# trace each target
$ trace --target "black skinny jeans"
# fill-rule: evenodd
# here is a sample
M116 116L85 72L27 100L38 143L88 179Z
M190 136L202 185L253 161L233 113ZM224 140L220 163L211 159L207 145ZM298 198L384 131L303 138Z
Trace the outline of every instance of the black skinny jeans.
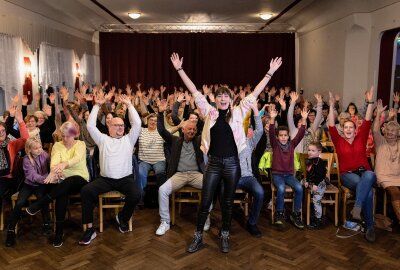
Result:
M237 184L241 175L240 165L238 157L218 158L220 157L209 156L208 163L203 178L202 199L200 209L198 214L197 231L203 232L205 222L209 213L209 209L214 197L214 195L219 183L221 182L221 194L220 198L222 215L222 231L229 231L231 226L232 212L233 200Z
M123 178L118 179L114 179L105 177L101 177L97 178L86 186L82 188L81 192L82 206L82 223L84 224L93 223L93 210L95 205L98 201L98 195L114 190L118 191L125 195L125 201L124 206L121 212L121 219L126 222L130 219L136 206L139 201L141 197L141 190L137 182L132 174Z
M25 205L29 197L34 193L38 200L39 200L46 195L49 188L49 186L44 184L36 186L32 186L24 183L23 186L19 192L18 197L16 203L12 212L11 219L8 228L10 230L15 230L15 227L19 220L21 216L21 210ZM48 204L44 204L41 211L44 224L49 222L49 211Z
M55 208L56 222L56 234L63 234L63 225L68 204L68 196L74 194L78 194L82 188L84 186L89 182L79 175L76 175L65 178L65 180L58 184L53 187L50 193L45 196L40 200L36 203L32 204L30 208L40 209L46 204L47 204L53 200L56 200Z

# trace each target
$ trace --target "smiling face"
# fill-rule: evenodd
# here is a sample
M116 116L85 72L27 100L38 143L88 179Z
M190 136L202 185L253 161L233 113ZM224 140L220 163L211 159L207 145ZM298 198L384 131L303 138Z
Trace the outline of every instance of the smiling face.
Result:
M187 120L182 128L182 130L184 137L185 141L191 141L195 136L197 131L197 127L195 122L188 120L188 122Z
M25 117L25 122L27 127L30 131L35 129L37 126L37 121L35 116L31 115L29 117L28 115L26 119Z
M157 126L157 116L150 116L147 121L148 127L149 130L152 131L156 130Z
M115 117L110 121L109 132L110 136L114 138L120 138L124 136L125 126L124 122L121 118L117 117Z
M400 129L398 124L394 122L388 122L384 127L383 132L384 136L387 141L394 141L398 140Z
M355 130L355 125L352 121L348 120L345 122L344 123L343 129L344 137L347 139L353 139L355 137L355 133L356 129Z
M288 131L284 130L279 130L277 137L278 135L278 141L282 144L284 145L287 144L289 137Z
M30 151L33 157L37 157L38 156L43 152L42 145L39 143L35 143L31 145Z
M215 102L217 106L217 109L226 110L228 109L233 101L231 97L229 89L224 87L221 87L217 89L215 93Z

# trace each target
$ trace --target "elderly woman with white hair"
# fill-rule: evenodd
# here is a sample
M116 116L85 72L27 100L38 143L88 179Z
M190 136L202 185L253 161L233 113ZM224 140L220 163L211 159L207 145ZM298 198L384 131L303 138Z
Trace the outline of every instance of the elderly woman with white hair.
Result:
M56 216L56 234L53 243L53 247L60 247L63 243L63 225L67 208L68 200L68 196L72 194L78 194L83 186L87 184L89 180L89 174L86 165L86 146L84 142L75 139L79 134L77 126L70 122L66 122L59 128L62 135L62 141L55 143L52 149L50 166L51 172L44 182L46 184L55 184L51 192L25 210L31 215L38 213L44 206L54 200L56 200L55 212Z
M376 161L375 172L377 176L377 183L381 186L389 193L394 211L399 222L400 222L400 136L400 124L396 121L389 121L383 125L383 135L381 134L380 123L380 116L385 110L387 108L382 106L382 100L378 100L377 107L377 116L374 121L373 129L376 151Z

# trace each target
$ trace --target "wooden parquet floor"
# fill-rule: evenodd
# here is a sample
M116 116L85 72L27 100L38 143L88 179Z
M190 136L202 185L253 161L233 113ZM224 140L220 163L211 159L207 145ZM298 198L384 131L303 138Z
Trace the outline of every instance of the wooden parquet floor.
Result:
M217 234L220 221L220 210L213 210L211 230L204 235L205 248L194 254L186 253L187 244L191 241L196 222L196 208L192 206L184 206L183 211L166 235L159 237L154 234L159 224L158 209L150 209L140 210L135 213L133 232L122 234L118 231L110 213L106 215L108 220L102 233L88 246L79 246L77 243L82 234L80 226L80 211L74 211L72 220L66 223L64 245L60 248L54 248L46 237L41 235L40 216L35 217L32 224L29 217L24 218L17 240L17 245L13 248L4 248L5 232L0 235L0 269L39 269L43 270L58 269L250 269L389 269L400 269L400 234L377 230L377 240L375 244L366 243L362 234L346 239L340 239L335 236L336 229L331 222L321 231L298 230L289 224L282 230L272 226L265 211L260 218L259 225L264 237L258 239L251 237L243 227L244 222L242 213L236 209L232 225L231 252L223 255L219 250Z

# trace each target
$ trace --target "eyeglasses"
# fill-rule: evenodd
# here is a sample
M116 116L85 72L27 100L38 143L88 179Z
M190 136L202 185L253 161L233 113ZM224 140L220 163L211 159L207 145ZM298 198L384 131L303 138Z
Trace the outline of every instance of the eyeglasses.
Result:
M126 127L125 126L124 124L114 124L111 126L122 128Z

